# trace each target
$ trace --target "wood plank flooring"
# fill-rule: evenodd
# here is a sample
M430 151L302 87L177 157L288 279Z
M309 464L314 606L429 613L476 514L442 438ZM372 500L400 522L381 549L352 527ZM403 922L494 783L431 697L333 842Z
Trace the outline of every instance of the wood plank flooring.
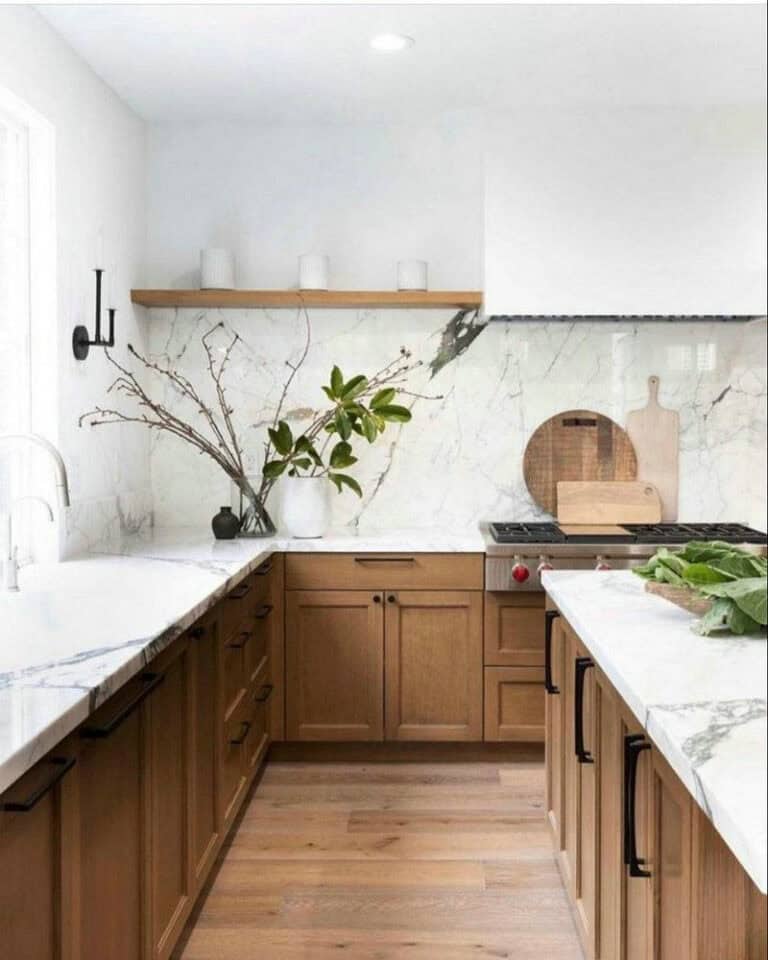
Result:
M222 851L218 871L198 914L176 954L177 960L408 960L580 960L582 955L553 857L544 818L543 753L538 747L495 745L397 745L277 746L229 844Z

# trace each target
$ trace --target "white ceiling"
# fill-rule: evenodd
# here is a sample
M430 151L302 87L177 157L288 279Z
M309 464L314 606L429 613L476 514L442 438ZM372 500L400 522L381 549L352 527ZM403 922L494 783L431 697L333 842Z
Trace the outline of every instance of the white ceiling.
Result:
M699 104L764 101L766 84L766 5L505 5L71 5L37 6L44 17L137 113L149 120L246 118L261 123L423 122L453 111L495 110L531 105L573 106L586 103ZM389 30L415 37L415 47L400 54L379 54L368 47L369 38Z

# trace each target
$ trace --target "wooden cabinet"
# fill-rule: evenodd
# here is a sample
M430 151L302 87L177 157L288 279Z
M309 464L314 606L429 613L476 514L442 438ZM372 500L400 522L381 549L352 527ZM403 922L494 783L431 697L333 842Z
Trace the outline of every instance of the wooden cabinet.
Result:
M144 768L148 783L148 809L146 819L148 850L147 856L149 912L148 931L148 956L155 960L164 960L169 956L183 925L189 903L194 891L194 873L190 856L191 818L189 813L191 804L190 777L191 718L189 688L189 643L184 639L158 658L152 669L161 671L162 682L146 701L146 757Z
M544 717L545 711L543 677L543 669L539 667L486 667L484 671L485 702L484 715L484 740L489 741L515 741L542 742L544 738Z
M565 697L565 634L562 621L557 611L549 610L547 614L546 632L548 664L545 669L545 708L545 800L548 822L556 855L560 860L564 847L565 785L565 761L566 753L564 741L566 716L564 707Z
M62 752L41 762L0 797L0 868L2 875L0 886L0 955L27 960L75 960L70 947L71 921L71 884L68 866L71 861L72 830L68 818L72 781L69 773L76 757L72 754Z
M418 591L386 591L385 638L386 736L388 740L457 741L478 741L482 739L483 722L482 707L482 661L483 619L482 596L479 592L459 591L422 592Z
M544 638L545 632L544 595L538 592L504 593L487 592L485 596L484 662L486 666L544 666Z
M545 647L549 688L546 707L546 779L548 819L558 862L586 957L592 960L765 960L768 949L766 902L627 707L566 621L554 609L549 617L551 636Z
M381 591L288 591L286 607L286 699L287 737L291 740L383 740L384 603Z
M219 737L217 676L218 650L217 624L215 618L209 618L190 631L189 655L190 671L189 695L190 701L190 742L191 792L190 809L191 855L195 885L198 889L213 861L219 836L219 820L217 808L218 779L217 770L217 742Z
M79 792L77 815L78 859L79 944L74 954L81 960L134 960L143 956L146 916L143 903L144 873L148 851L145 841L146 780L144 766L145 716L142 702L163 679L160 674L146 674L131 682L81 729L83 745L77 767Z
M691 870L693 804L689 793L656 749L652 750L648 767L650 784L649 807L649 856L651 920L651 937L654 960L693 960L691 934L692 869Z

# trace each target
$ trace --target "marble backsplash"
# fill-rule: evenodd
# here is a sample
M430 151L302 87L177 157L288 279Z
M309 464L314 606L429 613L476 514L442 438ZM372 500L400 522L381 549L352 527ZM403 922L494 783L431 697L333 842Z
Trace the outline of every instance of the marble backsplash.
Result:
M362 501L349 492L333 498L336 525L468 528L482 518L533 519L543 516L528 494L521 470L525 444L539 423L561 410L580 407L600 411L623 423L628 410L645 405L648 375L661 376L661 402L681 413L680 518L689 521L744 521L765 529L766 427L766 323L492 322L446 310L310 310L310 347L287 400L288 418L296 432L325 400L321 387L336 362L347 376L376 371L405 345L424 363L409 382L409 390L435 399L412 399L413 421L405 426L392 425L374 447L358 441L356 474L365 491ZM235 331L242 338L233 351L227 382L235 420L254 473L260 468L263 440L291 364L297 361L305 346L306 318L294 310L233 310L157 309L148 314L149 349L156 359L169 360L198 385L207 381L200 335L222 323L214 337L223 350ZM205 523L230 496L229 481L213 463L166 433L152 436L151 465L155 521L160 525ZM174 407L181 400L165 385L163 401Z

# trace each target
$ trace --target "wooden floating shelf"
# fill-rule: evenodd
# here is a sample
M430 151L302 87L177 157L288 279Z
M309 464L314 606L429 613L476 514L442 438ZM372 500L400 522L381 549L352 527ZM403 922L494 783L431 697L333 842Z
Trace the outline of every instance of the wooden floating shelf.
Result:
M136 289L131 291L131 302L147 307L232 308L292 307L359 308L427 308L431 307L468 308L480 308L483 297L481 291L335 291L263 290L188 290Z

